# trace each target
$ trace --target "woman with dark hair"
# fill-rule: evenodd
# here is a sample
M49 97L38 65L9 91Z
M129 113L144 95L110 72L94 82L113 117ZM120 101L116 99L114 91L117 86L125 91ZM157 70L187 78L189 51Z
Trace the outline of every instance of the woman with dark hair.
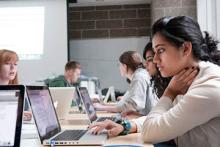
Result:
M152 47L152 43L150 41L145 47L143 53L143 57L145 60L145 67L151 77L151 86L153 87L153 91L157 96L159 98L162 96L164 91L168 85L171 79L170 77L166 78L162 77L155 63L153 63L154 52Z
M217 48L218 41L214 40L206 31L204 37L197 22L186 16L180 16L176 17L165 17L160 19L153 25L152 32L152 41L155 54L154 57L154 61L163 77L173 77L159 101L151 111L142 121L134 122L127 121L120 124L114 123L110 121L106 121L103 123L99 123L89 126L92 127L96 126L94 133L98 132L104 128L107 128L109 136L115 136L123 132L129 133L132 132L141 132L142 140L145 142L158 143L174 139L178 147L220 147L220 142L219 138L220 134L220 87L220 52Z
M121 76L126 78L129 79L130 83L127 92L124 94L122 99L116 104L115 105L105 104L94 103L95 108L98 110L113 112L120 112L124 114L133 113L133 112L136 114L137 111L137 116L144 115L148 114L153 106L155 105L156 101L155 95L153 94L151 89L149 85L150 83L150 78L147 72L144 68L141 56L138 52L134 51L127 51L122 54L119 58L120 64L120 70Z

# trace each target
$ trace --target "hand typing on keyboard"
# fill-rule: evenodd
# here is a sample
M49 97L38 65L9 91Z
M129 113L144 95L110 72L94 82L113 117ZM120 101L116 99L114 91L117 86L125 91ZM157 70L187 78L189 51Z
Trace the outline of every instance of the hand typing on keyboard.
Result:
M108 134L109 137L111 137L119 135L124 129L125 128L121 125L114 122L110 120L106 120L102 122L97 122L90 125L89 127L90 131L92 128L92 134L99 134L104 131L104 132Z
M88 132L89 133L94 134L94 135L105 134L107 133L107 130L105 129L102 130L96 134L95 133L95 130L98 128L96 127L92 128L90 128Z
M94 131L98 128L96 127L92 127L94 128L89 128L88 133L94 134Z

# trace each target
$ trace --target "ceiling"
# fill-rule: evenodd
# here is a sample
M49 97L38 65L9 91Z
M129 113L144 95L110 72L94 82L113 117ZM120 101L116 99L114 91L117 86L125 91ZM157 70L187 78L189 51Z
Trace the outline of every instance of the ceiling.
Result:
M138 4L151 3L151 0L70 0L70 2L69 6L96 6L111 5L119 5L134 4Z

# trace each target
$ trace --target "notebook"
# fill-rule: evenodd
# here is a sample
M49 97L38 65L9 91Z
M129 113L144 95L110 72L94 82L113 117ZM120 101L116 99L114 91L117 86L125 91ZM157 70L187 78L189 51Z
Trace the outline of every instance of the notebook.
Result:
M66 130L62 131L57 116L50 93L48 87L44 86L26 86L27 93L30 103L37 128L41 143L45 145L52 145L50 144L59 145L90 145L88 146L97 145L103 145L108 135L104 132L98 135L94 135L89 132L91 131L85 130Z
M22 115L23 111L24 95L24 86L22 85L12 85L2 86L1 84L0 89L0 109L1 107L0 116L0 146L3 146L8 147L6 146L14 147L18 147L20 146L20 142L22 125Z

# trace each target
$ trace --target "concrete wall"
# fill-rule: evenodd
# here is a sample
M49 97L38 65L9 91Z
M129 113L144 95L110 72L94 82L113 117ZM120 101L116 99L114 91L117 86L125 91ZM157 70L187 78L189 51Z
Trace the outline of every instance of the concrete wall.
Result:
M189 16L195 19L195 21L197 17L196 12L197 12L196 5L196 0L152 0L151 7L152 20L152 24L158 19L165 16L173 16L184 15Z
M80 62L82 66L82 73L88 76L94 76L99 77L101 83L101 87L104 88L111 86L115 86L115 88L122 90L126 90L127 88L127 84L125 80L125 79L120 76L119 66L119 57L124 51L131 50L135 50L142 54L143 49L148 41L150 37L135 37L131 38L125 38L105 39L73 40L70 41L71 50L71 59L75 60Z

